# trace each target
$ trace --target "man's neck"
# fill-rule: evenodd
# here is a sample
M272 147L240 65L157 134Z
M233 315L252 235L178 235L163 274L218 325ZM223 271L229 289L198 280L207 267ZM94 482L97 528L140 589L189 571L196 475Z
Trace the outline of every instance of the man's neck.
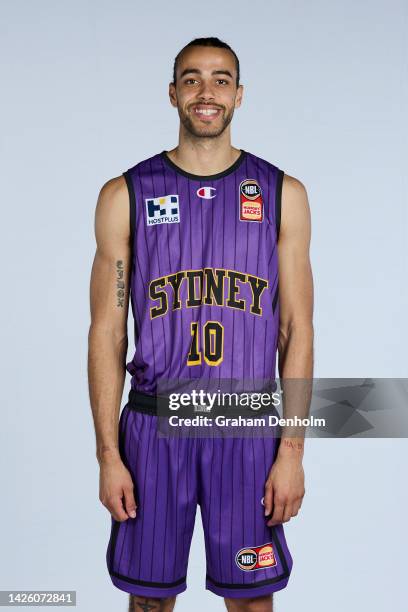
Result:
M201 138L196 139L181 139L178 146L168 152L169 158L179 167L189 173L203 176L217 174L229 168L238 158L240 154L241 150L232 146L229 139L223 142L221 138L213 138L209 139Z

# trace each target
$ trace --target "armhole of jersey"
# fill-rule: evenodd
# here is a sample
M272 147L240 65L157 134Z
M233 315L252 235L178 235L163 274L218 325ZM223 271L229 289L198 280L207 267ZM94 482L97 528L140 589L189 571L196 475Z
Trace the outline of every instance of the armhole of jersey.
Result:
M129 196L129 217L130 237L130 241L132 253L133 255L134 245L135 230L136 220L136 200L133 183L130 175L129 171L125 171L123 175L125 179L128 190Z
M275 213L276 235L277 242L279 238L281 219L281 212L282 190L284 171L279 168L278 172L276 184L275 203Z

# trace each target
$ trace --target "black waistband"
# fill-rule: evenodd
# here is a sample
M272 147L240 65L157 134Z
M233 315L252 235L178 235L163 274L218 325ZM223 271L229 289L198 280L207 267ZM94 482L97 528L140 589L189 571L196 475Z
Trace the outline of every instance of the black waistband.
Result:
M157 396L148 394L130 389L129 393L128 402L125 406L129 408L143 413L156 415L158 411L157 410Z
M156 415L158 414L158 402L162 402L162 408L167 405L168 400L165 396L150 395L130 388L127 405L124 407L147 414ZM242 410L243 414L250 417L253 416L270 414L272 413L277 414L275 407L271 406L272 407L264 407L254 411L250 411ZM160 414L164 414L163 409Z

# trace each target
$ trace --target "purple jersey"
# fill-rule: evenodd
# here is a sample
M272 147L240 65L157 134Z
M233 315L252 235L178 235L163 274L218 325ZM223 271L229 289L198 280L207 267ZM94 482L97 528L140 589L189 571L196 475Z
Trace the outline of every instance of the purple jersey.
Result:
M268 436L268 426L248 427L241 437L228 437L214 427L208 436L194 430L185 438L176 426L173 436L158 435L159 416L156 406L161 381L187 379L193 387L203 380L275 380L279 311L277 243L279 228L283 170L243 150L235 163L222 173L205 177L192 175L175 166L164 151L140 163L125 173L130 196L132 250L131 301L135 322L136 352L127 367L132 376L129 401L121 412L119 427L119 447L123 461L132 476L137 507L137 517L120 522L112 518L111 535L106 554L107 566L114 585L127 592L148 597L171 597L187 589L186 574L197 506L201 509L206 551L206 588L219 596L236 598L264 596L287 586L293 562L281 523L269 528L264 513L265 484L278 451L280 439Z
M129 191L132 247L131 302L135 325L136 352L126 368L132 376L131 389L139 394L156 395L158 380L199 378L275 380L276 357L279 322L279 301L277 241L279 233L283 171L274 165L242 149L237 161L223 172L209 176L192 175L175 165L164 151L139 163L124 173Z

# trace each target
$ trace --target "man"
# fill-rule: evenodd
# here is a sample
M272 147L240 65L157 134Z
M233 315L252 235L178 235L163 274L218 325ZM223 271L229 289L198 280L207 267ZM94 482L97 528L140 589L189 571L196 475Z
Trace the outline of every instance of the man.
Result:
M180 117L179 146L149 158L102 186L96 210L96 251L91 280L91 324L89 336L89 383L100 470L100 499L112 515L112 529L107 552L108 569L114 585L130 594L129 610L174 610L176 595L186 589L186 571L197 503L202 513L207 562L206 588L224 598L228 611L272 611L272 593L287 585L293 562L281 526L298 513L304 495L303 438L259 439L158 437L157 401L159 380L184 378L275 379L276 351L281 379L311 379L313 363L313 288L309 258L310 216L307 194L303 184L269 162L231 145L230 123L243 98L238 58L229 46L215 37L192 40L176 57L169 96ZM130 297L135 324L136 352L126 366L128 301ZM119 415L126 369L132 376L129 401Z

